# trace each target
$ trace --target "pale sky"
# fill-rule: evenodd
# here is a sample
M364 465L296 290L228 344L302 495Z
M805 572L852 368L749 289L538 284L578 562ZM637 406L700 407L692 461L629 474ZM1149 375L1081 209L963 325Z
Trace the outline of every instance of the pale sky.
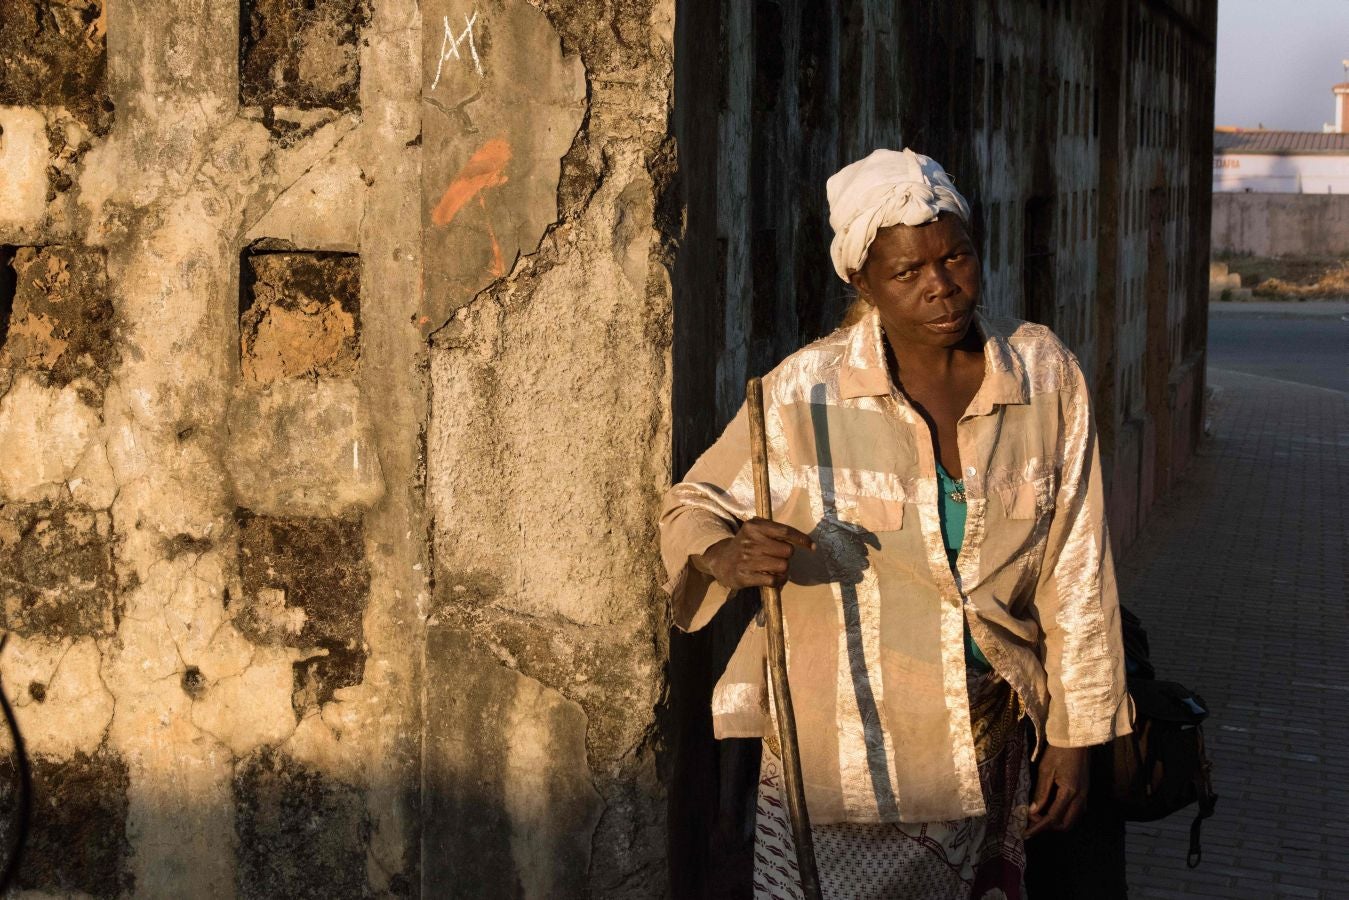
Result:
M1320 131L1323 123L1335 121L1331 86L1348 80L1341 60L1349 59L1349 0L1219 0L1215 124L1254 127L1262 123L1267 129Z

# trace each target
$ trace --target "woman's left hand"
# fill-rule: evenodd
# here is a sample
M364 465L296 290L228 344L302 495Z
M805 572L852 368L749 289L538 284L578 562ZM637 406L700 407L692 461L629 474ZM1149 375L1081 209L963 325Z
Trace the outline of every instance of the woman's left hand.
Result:
M1063 831L1071 828L1077 821L1085 808L1089 781L1089 747L1063 748L1047 745L1039 766L1029 811L1029 827L1024 836L1028 838L1045 830Z

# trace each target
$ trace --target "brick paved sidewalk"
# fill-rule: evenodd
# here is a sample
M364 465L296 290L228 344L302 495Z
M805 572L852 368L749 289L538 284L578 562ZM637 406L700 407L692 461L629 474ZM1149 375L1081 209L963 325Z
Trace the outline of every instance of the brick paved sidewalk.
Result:
M1346 509L1349 505L1349 394L1211 369L1213 432L1173 493L1158 506L1144 533L1120 565L1123 598L1147 626L1159 677L1183 682L1203 695L1213 709L1206 731L1219 799L1216 815L1204 823L1202 866L1192 871L1184 863L1191 816L1184 812L1158 823L1130 824L1129 874L1131 898L1218 897L1224 898L1349 897L1349 613L1346 598Z

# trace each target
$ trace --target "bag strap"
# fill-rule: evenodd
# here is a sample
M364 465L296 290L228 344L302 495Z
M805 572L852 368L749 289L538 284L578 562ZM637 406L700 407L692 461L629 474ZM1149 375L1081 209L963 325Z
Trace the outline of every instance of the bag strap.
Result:
M1202 820L1214 814L1218 797L1213 791L1211 781L1211 765L1205 751L1203 728L1198 726L1197 735L1198 754L1201 766L1195 780L1197 792L1197 813L1190 829L1190 839L1186 865L1190 868L1196 868L1202 860L1202 850L1200 842L1200 833Z
M1156 735L1152 733L1152 721L1144 724L1143 729L1132 733L1138 764L1133 776L1131 788L1135 797L1151 796L1151 783L1160 751L1157 744Z
M1187 867L1192 869L1197 867L1202 859L1202 850L1200 840L1201 823L1205 815L1201 812L1194 820L1190 828L1189 847L1187 855Z

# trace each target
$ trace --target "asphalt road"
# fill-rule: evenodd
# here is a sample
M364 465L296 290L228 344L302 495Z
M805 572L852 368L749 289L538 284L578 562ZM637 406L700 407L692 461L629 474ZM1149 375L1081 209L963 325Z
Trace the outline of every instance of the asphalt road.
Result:
M1349 303L1332 302L1328 303L1230 304L1210 304L1208 354L1209 366L1349 393Z

